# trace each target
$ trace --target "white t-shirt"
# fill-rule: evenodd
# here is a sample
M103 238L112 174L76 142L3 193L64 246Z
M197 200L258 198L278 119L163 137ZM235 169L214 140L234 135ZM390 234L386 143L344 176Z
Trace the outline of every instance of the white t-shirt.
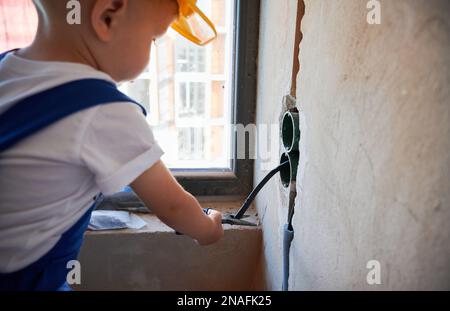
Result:
M62 234L67 230L92 206L94 197L100 193L111 194L123 189L161 158L163 152L157 143L140 107L132 103L124 102L96 106L74 114L59 121L23 140L16 145L0 154L0 273L7 273L19 270L36 261L50 250L57 242ZM31 95L70 81L87 78L96 78L114 82L110 76L85 65L72 63L31 61L9 53L0 64L0 114L20 100Z

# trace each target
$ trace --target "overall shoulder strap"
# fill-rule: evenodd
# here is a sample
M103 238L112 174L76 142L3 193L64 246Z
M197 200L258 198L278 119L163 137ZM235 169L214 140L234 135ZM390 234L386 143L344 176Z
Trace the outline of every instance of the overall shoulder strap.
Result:
M66 83L56 87L31 96L20 101L0 115L0 152L1 152L11 147L20 141L54 123L72 114L94 106L116 102L130 102L139 106L146 116L145 108L124 94L120 92L114 84L105 80L95 79L84 79Z

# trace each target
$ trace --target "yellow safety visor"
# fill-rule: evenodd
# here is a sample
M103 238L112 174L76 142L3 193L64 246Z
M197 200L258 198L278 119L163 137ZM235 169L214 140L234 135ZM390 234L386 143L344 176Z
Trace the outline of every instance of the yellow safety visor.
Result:
M197 0L177 0L179 7L179 16L177 20L172 23L171 27L184 37L198 45L203 46L209 43L217 37L217 32L214 25L210 20L196 5Z

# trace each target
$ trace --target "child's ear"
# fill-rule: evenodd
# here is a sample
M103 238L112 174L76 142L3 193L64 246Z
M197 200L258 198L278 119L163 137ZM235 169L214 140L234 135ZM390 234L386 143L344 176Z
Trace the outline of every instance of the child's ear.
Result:
M128 6L128 0L96 0L93 5L91 13L91 20L92 26L95 32L99 39L105 42L110 40L115 28L120 24L120 20L125 17L126 10Z

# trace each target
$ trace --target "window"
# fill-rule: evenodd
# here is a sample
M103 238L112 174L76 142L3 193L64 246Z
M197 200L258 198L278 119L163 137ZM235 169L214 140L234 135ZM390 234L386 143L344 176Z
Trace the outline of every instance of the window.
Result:
M205 139L204 134L204 129L202 128L185 127L178 130L178 139L179 153L178 157L181 161L186 160L194 159L195 160L201 161L204 155L204 143Z
M200 0L196 3L212 20L218 30L218 38L206 47L200 47L188 41L170 29L166 35L156 43L153 48L149 70L133 81L122 85L120 90L149 106L148 122L152 127L158 141L166 152L163 159L172 170L232 170L232 132L225 128L232 124L233 102L233 56L235 33L236 2L227 0ZM196 147L192 147L193 152L189 155L187 146L190 142L182 140L194 137L201 151ZM187 134L186 128L195 129L196 134ZM221 140L217 139L219 131Z
M233 124L247 125L254 122L256 83L256 66L259 20L259 0L198 0L198 6L213 20L218 32L218 38L206 47L199 47L182 38L171 30L152 47L151 62L148 67L136 80L121 84L120 89L146 107L149 113L147 119L166 154L163 159L186 189L195 194L213 195L242 194L249 192L252 186L253 164L249 159L236 159L236 135L233 130ZM5 50L25 46L31 42L36 29L37 17L33 6L30 0L2 0L0 4L0 24L5 25L0 31L0 49Z
M189 191L199 194L236 194L249 192L252 184L252 160L235 160L236 148L236 138L231 125L239 123L245 125L254 122L256 57L259 21L259 0L199 0L198 5L212 20L218 29L218 38L206 47L195 46L171 30L153 47L149 74L145 73L136 80L146 80L150 94L145 95L149 98L150 112L148 118L156 137L166 152L163 159ZM124 85L123 90L140 101L142 92Z
M203 82L193 82L188 81L179 83L179 97L176 101L178 104L177 108L179 117L192 118L198 117L200 118L204 117L205 107L205 96L206 84Z
M206 53L205 48L194 45L185 40L181 39L178 35L177 41L175 45L176 53L175 59L176 65L176 72L206 72Z

